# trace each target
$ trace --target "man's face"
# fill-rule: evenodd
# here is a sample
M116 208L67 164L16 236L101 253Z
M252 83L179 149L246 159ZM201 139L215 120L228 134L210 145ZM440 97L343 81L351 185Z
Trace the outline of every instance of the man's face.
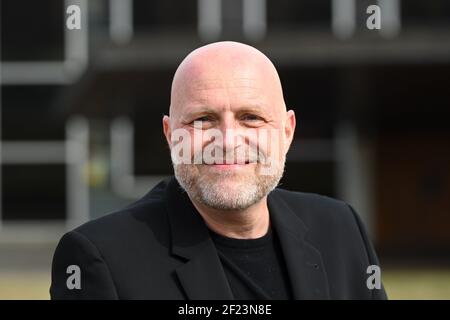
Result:
M222 67L212 69L207 67L203 68L196 68L190 72L192 77L179 86L171 105L176 104L170 118L165 118L164 122L165 132L172 150L172 160L177 143L188 143L190 156L181 163L174 161L175 176L191 197L205 205L219 210L240 210L248 207L262 199L277 185L283 174L286 153L293 134L292 122L285 110L279 92L274 92L274 85L264 77L264 73L253 66L243 66L237 70L223 70L217 73ZM179 140L173 138L177 131L189 136ZM286 122L290 126L286 132Z

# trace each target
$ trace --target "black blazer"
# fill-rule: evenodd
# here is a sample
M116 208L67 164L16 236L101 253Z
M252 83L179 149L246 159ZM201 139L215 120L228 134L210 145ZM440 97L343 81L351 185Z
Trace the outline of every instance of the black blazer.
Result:
M159 184L142 198L124 209L87 223L65 234L60 241L54 253L50 293L52 299L232 299L232 293L214 245L203 220L175 178L169 178ZM358 216L350 206L344 202L318 195L276 189L267 196L272 225L279 237L295 299L386 299L384 288L368 290L366 283L369 276L366 272L368 265L378 265L377 257ZM69 265L79 265L81 288L69 290L65 282L71 274L66 271Z

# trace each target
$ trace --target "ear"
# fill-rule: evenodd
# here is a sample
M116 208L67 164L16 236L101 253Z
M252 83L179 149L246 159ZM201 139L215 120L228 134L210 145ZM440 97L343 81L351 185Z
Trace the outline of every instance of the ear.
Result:
M293 110L289 110L286 114L285 129L284 127L286 143L285 146L285 153L287 153L293 140L296 126L296 119L295 114Z
M164 115L162 121L163 127L163 131L168 145L170 149L172 145L171 140L171 134L172 134L170 126L170 117L166 115Z

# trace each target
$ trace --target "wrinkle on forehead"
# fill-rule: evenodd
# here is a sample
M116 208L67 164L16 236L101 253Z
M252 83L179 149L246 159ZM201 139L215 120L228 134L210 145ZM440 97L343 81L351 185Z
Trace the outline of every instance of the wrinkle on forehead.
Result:
M172 84L171 95L170 116L176 117L178 113L182 112L183 107L198 96L201 96L201 92L207 90L229 90L241 88L251 96L261 95L272 101L268 104L280 111L286 111L279 76L272 62L262 53L253 47L240 43L227 41L210 44L199 48L190 53L182 62L176 72Z

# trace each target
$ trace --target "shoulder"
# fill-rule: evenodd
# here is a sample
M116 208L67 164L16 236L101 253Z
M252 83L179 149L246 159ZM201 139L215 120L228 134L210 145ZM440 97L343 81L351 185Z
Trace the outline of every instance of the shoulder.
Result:
M356 214L349 204L344 201L326 196L313 193L291 191L279 188L278 188L273 191L273 195L278 199L286 203L289 208L294 212L308 225L319 223L330 223L346 221L354 221Z
M104 216L90 221L72 230L69 234L78 234L78 237L84 238L100 250L106 247L110 247L122 248L126 243L130 244L133 243L137 244L142 242L151 244L155 238L161 238L161 234L164 235L168 229L168 224L166 212L166 203L163 198L158 198L145 196L145 197L135 202L124 208L105 215Z
M285 201L291 204L296 204L307 205L315 207L326 208L331 208L335 209L337 208L344 207L347 205L344 201L333 198L326 196L314 193L301 192L295 191L286 190L281 188L277 188L272 192Z
M320 241L325 240L334 242L337 239L360 242L366 235L366 230L357 212L346 202L326 196L312 193L296 192L277 188L273 192L272 198L284 203L302 222L308 231L308 237Z

